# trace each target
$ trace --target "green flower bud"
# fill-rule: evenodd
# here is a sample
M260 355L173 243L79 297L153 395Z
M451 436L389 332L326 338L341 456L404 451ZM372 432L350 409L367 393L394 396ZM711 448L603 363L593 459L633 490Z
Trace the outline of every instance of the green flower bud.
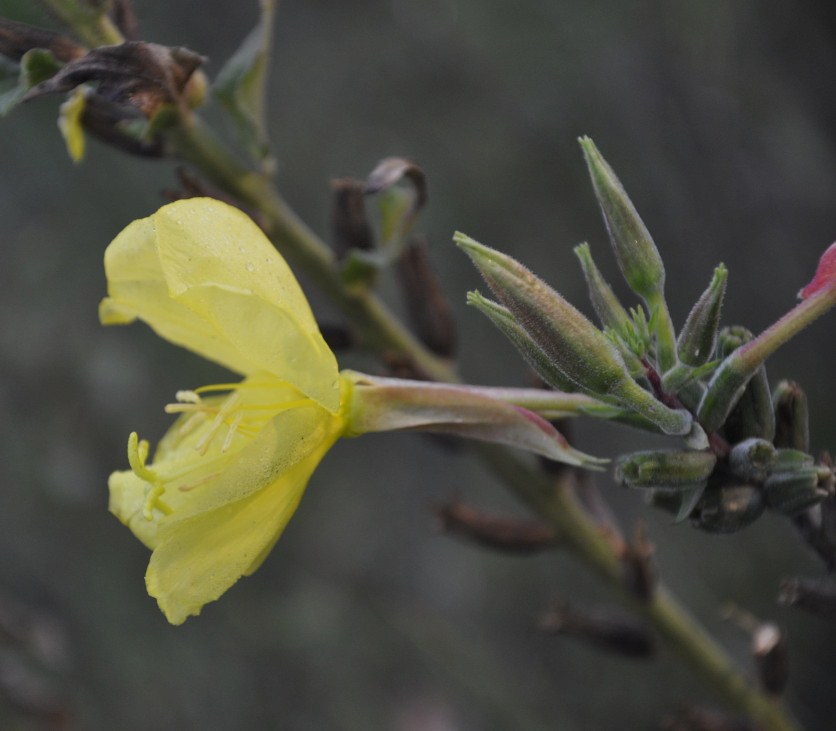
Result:
M727 271L724 265L720 264L715 270L711 281L690 312L677 340L677 352L681 361L691 366L698 366L708 362L714 352L716 344L722 305L726 287Z
M729 455L729 465L735 476L745 481L754 481L763 480L776 461L777 453L772 443L766 440L757 438L750 438L734 446Z
M807 453L809 449L809 432L808 405L806 395L797 383L785 380L779 383L773 394L773 406L775 411L776 423L775 446L795 449Z
M657 349L662 370L668 370L676 363L675 334L664 296L665 271L662 260L650 234L611 167L606 162L591 139L582 136L579 141L583 150L593 184L619 265L629 286L645 300L651 310L657 310Z
M573 381L578 389L616 403L643 415L669 434L684 434L689 432L693 420L688 412L670 409L641 388L630 376L616 347L587 318L544 282L511 257L484 246L463 234L457 233L453 239L468 254L500 301L559 371Z
M585 277L589 291L591 302L596 313L603 326L608 327L618 332L630 327L631 323L631 318L614 293L593 261L588 243L584 243L575 247L574 251L579 261Z
M593 141L587 137L582 137L579 141L583 150L593 184L618 261L627 282L634 291L645 299L652 298L664 289L665 273L661 258L649 232L640 217L615 173L601 155Z
M760 517L764 508L760 491L755 487L748 485L730 485L706 491L692 519L692 525L707 532L729 534L745 528Z
M578 389L578 385L558 368L520 325L509 310L501 305L482 296L479 292L473 291L467 293L467 303L473 306L489 318L494 325L511 341L526 362L545 383L560 391L572 392Z
M712 452L702 451L660 450L637 452L622 457L616 462L615 479L626 487L637 488L652 488L674 490L691 490L710 477L716 463L716 457Z
M820 502L823 498L827 496L827 492L818 487L819 471L815 466L808 466L790 471L772 473L764 483L765 502L771 508L787 516L795 516Z

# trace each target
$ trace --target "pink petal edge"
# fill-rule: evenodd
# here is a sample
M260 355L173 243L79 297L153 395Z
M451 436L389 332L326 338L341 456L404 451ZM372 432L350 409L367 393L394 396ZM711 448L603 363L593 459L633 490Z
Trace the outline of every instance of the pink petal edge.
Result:
M824 288L836 287L836 241L824 252L820 260L815 274L812 280L805 288L800 291L799 296L803 301Z

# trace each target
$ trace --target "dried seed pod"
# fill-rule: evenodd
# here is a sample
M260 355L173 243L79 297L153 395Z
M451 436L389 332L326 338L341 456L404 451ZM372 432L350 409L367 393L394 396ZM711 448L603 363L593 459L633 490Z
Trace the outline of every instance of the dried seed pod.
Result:
M729 455L729 465L734 475L744 481L760 481L764 479L776 460L777 456L776 451L771 442L757 438L749 438L735 445Z
M507 552L521 554L528 554L553 548L558 542L554 529L543 521L531 519L521 519L487 514L461 502L456 501L436 506L433 511L442 530L467 538L481 545Z
M706 491L692 518L692 525L707 532L727 534L743 529L759 518L764 508L760 490L750 485L729 485L720 487L713 487Z
M557 606L542 616L538 624L539 629L550 634L563 635L580 638L610 652L632 658L646 658L654 655L655 647L653 637L646 627L629 616L613 610L597 610L582 612L571 609L567 606Z
M673 490L690 490L702 484L711 474L716 463L716 457L712 452L683 450L639 451L622 457L616 462L615 479L626 487L637 488L659 488Z
M451 307L442 287L437 274L429 259L427 242L422 238L413 237L406 246L397 264L397 271L402 287L410 320L417 335L430 350L443 357L451 357L455 354L457 337L456 326Z
M758 626L752 636L752 650L756 663L760 682L763 688L771 695L780 695L786 687L788 675L788 647L785 635L774 623L763 623Z
M331 221L333 244L337 260L342 261L351 250L367 251L374 248L374 234L367 218L365 207L365 183L351 178L332 180L331 186L333 191Z

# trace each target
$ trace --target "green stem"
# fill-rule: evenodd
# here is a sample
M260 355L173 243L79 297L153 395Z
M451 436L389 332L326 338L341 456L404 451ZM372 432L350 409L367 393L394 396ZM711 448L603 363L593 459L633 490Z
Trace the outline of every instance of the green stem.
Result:
M42 0L48 9L62 22L75 33L78 39L91 48L107 45L116 45L124 42L124 37L106 14L93 7L86 7L77 0Z
M630 592L625 582L624 568L611 541L584 511L567 485L553 482L548 476L525 465L508 451L477 446L482 457L535 512L553 525L566 547L595 572L615 591L621 601L646 619L674 652L713 688L731 708L744 714L765 731L797 731L800 727L780 702L762 693L737 670L728 655L663 585L658 586L650 599L645 600Z
M243 164L225 148L199 117L190 117L167 133L172 152L196 166L213 183L255 210L265 231L285 256L316 283L340 308L368 347L379 352L391 351L408 355L419 370L432 379L453 382L459 380L452 364L430 352L386 307L377 296L367 290L349 290L342 281L336 260L330 248L296 215L265 177Z

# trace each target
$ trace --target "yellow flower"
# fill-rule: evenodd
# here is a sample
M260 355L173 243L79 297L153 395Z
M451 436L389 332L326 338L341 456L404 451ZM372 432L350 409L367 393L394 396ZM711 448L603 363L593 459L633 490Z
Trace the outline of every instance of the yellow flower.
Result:
M330 447L346 430L344 395L351 389L339 375L336 360L321 335L306 300L288 266L260 230L245 214L214 199L192 199L168 204L151 217L133 222L109 245L104 257L109 296L100 304L102 324L125 324L140 318L163 337L245 376L243 381L180 392L166 410L180 415L148 462L149 445L132 433L127 451L131 470L110 475L110 510L152 551L145 585L171 623L180 624L261 564L294 512L312 472Z

